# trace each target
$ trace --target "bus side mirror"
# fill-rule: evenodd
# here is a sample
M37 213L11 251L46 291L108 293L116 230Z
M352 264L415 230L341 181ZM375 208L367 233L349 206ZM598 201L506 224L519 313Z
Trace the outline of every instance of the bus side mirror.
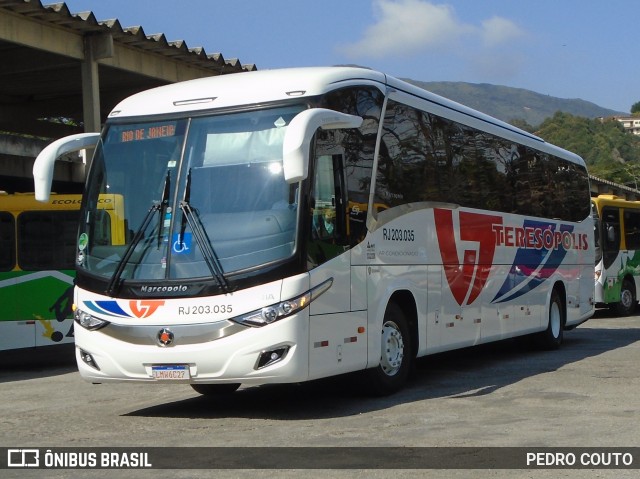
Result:
M308 168L310 144L313 136L318 128L329 129L343 129L360 127L363 121L362 117L346 114L323 108L315 108L302 111L292 119L286 131L283 142L283 167L285 180L290 184L304 180L308 175Z
M64 154L88 148L94 148L97 144L100 137L100 133L82 133L61 138L53 142L43 149L37 157L34 163L33 168L35 199L43 202L48 201L51 190L55 161Z

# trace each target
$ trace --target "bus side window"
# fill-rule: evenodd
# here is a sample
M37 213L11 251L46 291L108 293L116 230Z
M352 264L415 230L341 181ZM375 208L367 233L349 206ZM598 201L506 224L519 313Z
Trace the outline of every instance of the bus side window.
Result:
M620 223L620 212L619 208L609 207L604 207L602 216L603 232L603 253L604 267L607 268L613 264L617 257L620 249L621 232Z
M16 246L15 241L15 223L13 215L7 212L0 212L0 271L10 271L14 268L16 260L15 255Z
M312 213L312 238L331 242L336 236L335 226L336 214L336 206L335 189L332 158L328 155L317 157L316 168L316 174L314 179Z
M624 226L626 249L631 250L635 250L640 249L640 212L629 209L624 209Z
M79 220L79 210L68 210L66 211L24 211L17 217L18 253L18 265L22 270L29 271L64 269L75 269L75 256L77 241L77 227Z
M605 208L603 212L603 219L605 236L604 240L605 240L606 249L618 251L620 244L620 237L619 230L620 232L619 208Z
M344 238L346 212L343 195L343 190L340 185L341 176L336 172L340 170L340 166L336 164L334 156L330 155L321 155L316 158L315 176L313 182L311 200L311 231L309 247L309 262L313 265L319 265L344 252L344 248L341 244Z

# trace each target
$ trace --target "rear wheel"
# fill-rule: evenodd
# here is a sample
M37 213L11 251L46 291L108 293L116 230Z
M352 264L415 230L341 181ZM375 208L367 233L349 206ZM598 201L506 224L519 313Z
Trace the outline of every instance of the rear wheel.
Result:
M628 279L624 279L622 283L620 298L620 302L616 303L616 313L621 316L627 316L632 314L635 309L636 305L636 297L635 286L632 281Z
M380 396L392 394L403 387L408 377L413 359L413 353L411 345L409 325L402 309L396 303L389 303L383 321L381 339L381 357L379 366L364 371L364 385L369 393Z
M559 348L563 340L563 332L566 319L566 313L562 296L555 288L551 295L548 313L548 324L546 330L538 334L536 338L539 346L543 349L551 350Z
M192 389L201 395L208 396L218 396L223 395L230 394L234 392L240 387L240 383L233 383L231 384L191 384Z

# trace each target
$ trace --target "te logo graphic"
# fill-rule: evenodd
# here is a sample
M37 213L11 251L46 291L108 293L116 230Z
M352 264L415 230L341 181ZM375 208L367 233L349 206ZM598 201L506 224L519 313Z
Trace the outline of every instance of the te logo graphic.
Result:
M129 301L129 305L130 309L134 316L138 318L146 318L152 315L159 307L164 305L165 301L163 300L133 300Z
M498 216L464 212L458 212L458 223L459 239L455 235L453 210L434 209L434 213L437 236L445 274L448 283L454 297L460 306L468 305L474 302L479 295L488 278L495 253L496 244L493 226L502 224L502 217ZM461 256L458 250L458 243L464 248Z

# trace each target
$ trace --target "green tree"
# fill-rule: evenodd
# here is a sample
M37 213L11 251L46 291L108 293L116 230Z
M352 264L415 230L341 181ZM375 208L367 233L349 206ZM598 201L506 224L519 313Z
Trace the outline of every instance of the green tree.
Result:
M640 139L626 132L620 123L613 119L605 121L574 116L567 113L557 112L554 116L544 121L540 126L536 134L547 141L577 154L584 159L591 174L617 183L628 184L634 187L637 182L637 172L640 165Z
M535 127L531 125L525 120L520 118L515 118L517 119L510 120L509 123L514 126L528 132L532 133L535 131Z
M630 112L635 116L636 115L640 115L640 101L635 103L631 106L631 108Z

